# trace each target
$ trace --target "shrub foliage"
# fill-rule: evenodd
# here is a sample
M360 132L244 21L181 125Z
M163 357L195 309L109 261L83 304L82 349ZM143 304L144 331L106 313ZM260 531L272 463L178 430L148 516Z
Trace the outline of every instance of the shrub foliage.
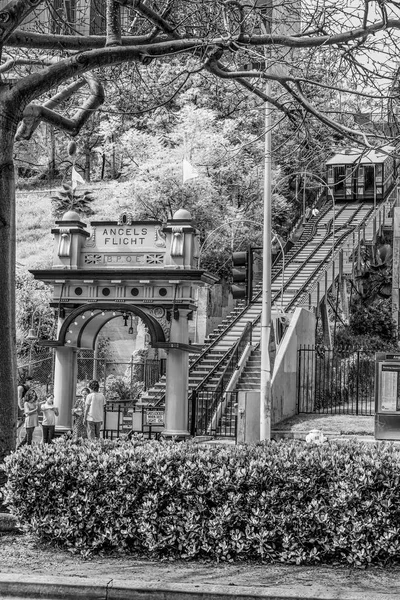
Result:
M4 466L8 479L5 496L11 510L25 529L38 537L84 555L96 552L132 552L146 556L194 559L273 561L297 564L339 562L354 565L381 564L400 559L399 527L400 523L400 454L392 444L368 447L359 443L331 444L311 446L296 442L273 443L249 447L200 447L189 443L153 442L137 438L129 442L82 442L78 445L61 439L49 446L25 447L7 458Z

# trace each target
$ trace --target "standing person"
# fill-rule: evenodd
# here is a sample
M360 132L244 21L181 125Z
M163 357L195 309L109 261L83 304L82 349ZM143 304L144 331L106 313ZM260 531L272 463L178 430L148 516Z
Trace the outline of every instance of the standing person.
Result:
M317 217L319 215L319 211L318 208L314 207L312 210L312 215L313 217Z
M38 425L38 415L39 407L38 398L35 390L30 388L26 393L24 397L25 402L24 403L25 427L26 431L25 437L22 440L18 446L18 448L26 444L31 446L33 437L34 430Z
M99 392L99 385L98 381L94 380L89 383L89 388L91 392L86 398L85 403L84 422L87 423L89 439L95 439L100 437L100 430L104 415L104 407L106 403L106 400L103 394Z
M72 413L74 415L73 436L74 442L79 438L87 439L87 428L84 422L85 402L87 397L90 392L89 388L86 387L81 390L81 397L77 398L73 408Z
M18 407L17 433L18 436L21 428L24 424L25 420L24 409L24 398L27 392L31 388L32 377L28 375L24 379L17 387Z
M55 427L55 419L59 412L58 408L54 406L54 394L49 394L46 399L46 402L40 405L40 407L43 413L42 430L42 443L46 444L50 444L54 437Z

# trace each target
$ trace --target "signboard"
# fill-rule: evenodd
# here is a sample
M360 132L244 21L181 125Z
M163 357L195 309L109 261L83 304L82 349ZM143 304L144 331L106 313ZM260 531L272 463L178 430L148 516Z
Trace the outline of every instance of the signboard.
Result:
M144 221L119 224L115 222L91 222L92 231L81 250L80 268L92 268L97 266L103 268L127 267L131 268L146 267L159 267L164 264L166 248L165 235L159 222Z
M383 355L384 359L381 360L382 354L377 354L377 372L376 395L376 412L395 413L400 410L400 360L396 360L389 355Z
M399 386L400 376L399 378L400 368L400 363L396 364L386 364L382 364L381 370L380 385L381 390L380 397L380 410L387 412L394 412L400 410Z
M375 399L375 438L383 440L400 440L400 354L391 354L377 353L376 358Z
M145 414L145 423L143 423L147 426L164 426L164 417L165 411L162 409L151 408L147 408Z
M155 234L154 227L145 226L123 225L114 226L105 224L100 227L96 227L96 248L99 250L109 251L111 249L125 250L143 248L153 248L155 241Z

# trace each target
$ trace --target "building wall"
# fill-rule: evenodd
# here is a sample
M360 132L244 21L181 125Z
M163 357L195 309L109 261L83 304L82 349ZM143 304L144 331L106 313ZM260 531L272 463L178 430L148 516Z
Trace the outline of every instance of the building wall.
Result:
M280 345L277 352L272 380L272 424L274 425L285 419L297 414L297 385L298 351L300 346L305 345L315 345L315 329L316 321L314 313L302 308L299 308L294 311L290 324Z
M19 28L26 31L32 31L40 33L70 34L73 35L77 34L86 35L90 34L99 35L104 35L105 31L105 0L52 0L50 8L44 4L35 9ZM122 7L121 12L121 24L124 32L129 32L133 19L131 7ZM0 0L0 10L6 6L9 0Z
M313 345L315 341L315 314L303 308L297 308L292 316L290 324L280 344L275 360L272 379L272 390L271 425L274 426L283 420L298 413L297 399L297 380L298 350L301 345ZM260 390L255 391L238 391L238 442L254 443L260 440Z

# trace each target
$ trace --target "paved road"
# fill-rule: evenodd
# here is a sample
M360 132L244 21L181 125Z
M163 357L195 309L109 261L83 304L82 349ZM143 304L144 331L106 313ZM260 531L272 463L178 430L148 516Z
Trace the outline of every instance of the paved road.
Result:
M53 600L59 599L72 600L83 598L87 600L251 600L393 600L400 597L400 587L392 593L366 592L365 590L353 591L325 586L323 580L319 585L309 584L292 586L238 586L234 584L230 586L202 583L146 583L135 581L101 580L87 579L83 581L76 578L27 577L23 575L0 575L0 597L4 600L17 600L22 598L32 600L40 599Z

